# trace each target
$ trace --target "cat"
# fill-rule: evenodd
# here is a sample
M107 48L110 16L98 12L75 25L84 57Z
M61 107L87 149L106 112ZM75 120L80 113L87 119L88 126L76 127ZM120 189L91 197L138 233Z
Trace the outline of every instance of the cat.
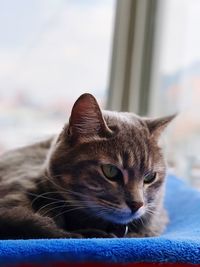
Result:
M155 119L142 118L132 113L124 112L102 111L93 95L87 93L80 96L73 106L69 121L63 128L60 134L49 139L32 145L7 152L0 157L0 239L58 238L127 237L147 237L160 235L164 230L168 221L167 213L163 206L166 168L163 153L157 142L165 127L173 120L174 116Z

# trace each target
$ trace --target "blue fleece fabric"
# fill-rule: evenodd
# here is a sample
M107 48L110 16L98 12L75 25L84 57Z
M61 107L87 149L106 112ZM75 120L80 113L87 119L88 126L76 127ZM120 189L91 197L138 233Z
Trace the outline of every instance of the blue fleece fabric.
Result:
M165 204L170 216L170 223L162 236L150 238L127 238L105 239L69 239L35 240L18 240L0 241L0 263L39 262L45 262L49 261L54 262L78 262L82 261L87 262L93 262L97 261L104 262L173 262L196 263L200 263L200 192L189 187L183 182L172 175L168 175L167 180L167 186Z

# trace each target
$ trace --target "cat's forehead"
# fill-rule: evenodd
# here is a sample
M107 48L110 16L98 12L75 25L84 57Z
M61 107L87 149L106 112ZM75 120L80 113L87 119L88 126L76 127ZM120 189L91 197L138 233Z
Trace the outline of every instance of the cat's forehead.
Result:
M127 168L135 166L138 168L146 166L149 166L152 160L153 150L150 143L149 136L149 132L147 127L144 121L138 116L132 113L121 112L103 111L103 116L107 125L114 131L114 135L108 138L98 139L100 138L92 138L91 141L84 143L79 147L79 145L74 151L74 156L80 160L89 160L93 159L105 163L116 164L121 166ZM80 150L77 154L77 149Z
M152 149L150 149L149 134L148 130L146 125L142 119L136 115L131 113L121 112L117 112L105 111L103 114L105 120L108 126L117 126L117 133L115 137L108 140L108 144L106 141L105 145L106 151L109 146L109 154L118 162L123 166L126 167L144 165L149 165L151 160L152 153Z
M111 122L112 121L116 123L117 122L119 122L124 123L122 122L129 123L133 123L133 122L137 123L137 122L140 117L133 113L127 112L121 112L113 111L103 110L103 115L106 120L107 121Z
M103 116L108 126L116 126L119 130L123 130L123 133L125 137L126 133L131 133L135 134L143 132L147 134L148 136L148 130L146 125L142 119L138 116L132 113L124 112L104 111L103 112Z

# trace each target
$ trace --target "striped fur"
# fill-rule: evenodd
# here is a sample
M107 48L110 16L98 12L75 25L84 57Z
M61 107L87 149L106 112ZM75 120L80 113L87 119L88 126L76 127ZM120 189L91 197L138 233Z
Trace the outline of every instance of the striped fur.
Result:
M158 145L158 139L164 128L174 117L169 117L162 119L153 120L141 118L131 113L123 113L107 111L101 111L94 97L88 94L84 94L78 99L73 108L70 122L64 126L63 131L58 135L46 141L5 153L0 159L0 239L20 238L89 237L113 237L118 235L118 229L125 224L129 226L127 237L138 237L159 235L165 227L167 222L167 214L163 207L164 181L166 167L161 148ZM118 167L126 177L121 181L110 181L102 174L101 164L112 164ZM136 203L143 203L142 213L132 220L124 215L131 208L136 209ZM157 172L155 181L147 185L143 183L144 177L147 172Z

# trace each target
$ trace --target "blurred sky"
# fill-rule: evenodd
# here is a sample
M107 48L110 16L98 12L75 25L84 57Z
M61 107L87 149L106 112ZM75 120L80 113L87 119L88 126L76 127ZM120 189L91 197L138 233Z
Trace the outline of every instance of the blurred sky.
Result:
M160 42L161 49L162 51L160 68L162 73L167 74L171 74L176 71L184 68L190 66L196 62L200 62L200 36L199 32L200 22L200 0L160 0L163 7L162 18L162 28L159 36L158 37L158 42Z
M105 94L108 82L110 56L112 41L113 24L115 12L115 0L25 0L0 0L0 98L13 96L16 90L25 91L31 95L39 102L46 101L46 97L53 98L58 96L58 91L61 96L71 97L73 100L83 92L93 90L98 95Z

